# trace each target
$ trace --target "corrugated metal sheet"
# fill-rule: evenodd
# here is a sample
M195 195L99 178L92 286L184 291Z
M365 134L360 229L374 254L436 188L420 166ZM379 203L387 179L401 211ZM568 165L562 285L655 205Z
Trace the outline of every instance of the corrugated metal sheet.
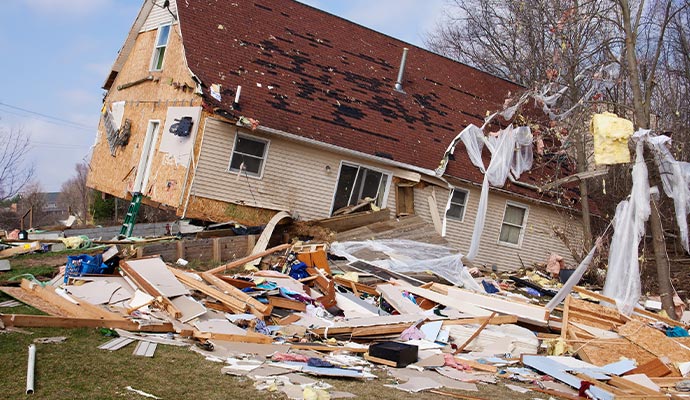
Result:
M252 136L252 132L241 130L230 124L208 118L205 124L202 148L192 190L193 195L229 202L240 202L246 205L297 212L300 218L305 220L324 218L329 216L341 161L345 161L381 169L386 168L351 158L345 158L340 155L280 138L271 137L262 178L245 177L228 171L233 146L237 132ZM386 207L395 209L395 201L393 191L389 194Z
M139 341L133 353L136 356L153 357L154 354L157 347L157 343L155 343L144 341Z
M176 22L172 14L177 15L177 6L175 0L170 0L169 10L158 5L154 5L149 15L140 30L140 32L143 32L151 30L156 29L161 25L172 23ZM162 5L164 1L160 0L156 2Z

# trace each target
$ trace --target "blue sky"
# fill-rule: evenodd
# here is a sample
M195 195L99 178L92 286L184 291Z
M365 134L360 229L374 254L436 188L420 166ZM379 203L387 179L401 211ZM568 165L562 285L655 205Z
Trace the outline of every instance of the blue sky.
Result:
M143 0L3 0L0 16L0 88L0 129L21 131L30 135L33 148L26 162L35 165L36 177L44 191L58 191L62 183L73 176L75 164L88 158L96 133L103 94L101 87L138 11ZM421 46L423 34L432 28L442 13L443 0L337 0L304 0L305 3L408 42Z

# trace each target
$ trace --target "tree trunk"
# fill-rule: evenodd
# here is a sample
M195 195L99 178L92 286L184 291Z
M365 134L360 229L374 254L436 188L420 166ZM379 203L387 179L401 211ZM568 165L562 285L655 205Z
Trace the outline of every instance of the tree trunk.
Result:
M653 242L653 247L657 272L659 289L662 307L673 320L678 320L675 310L675 306L673 300L675 293L670 280L670 270L666 253L666 245L660 216L656 200L652 197L651 202L650 225Z

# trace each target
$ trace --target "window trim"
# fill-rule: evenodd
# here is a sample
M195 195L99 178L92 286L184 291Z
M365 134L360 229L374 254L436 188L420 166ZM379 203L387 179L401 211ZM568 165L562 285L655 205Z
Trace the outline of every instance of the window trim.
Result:
M516 202L515 201L507 200L504 206L504 209L498 233L497 242L498 245L503 246L515 248L521 248L527 226L527 222L529 214L529 206L525 204ZM523 219L522 226L520 226L520 232L518 242L517 244L501 241L501 231L505 223L505 217L508 206L510 206L523 209L525 211ZM509 226L517 227L517 225L512 224L508 223Z
M155 38L153 49L149 70L155 72L163 70L167 52L167 47L169 46L170 38L173 28L171 23L169 23L160 25L157 29L156 40ZM167 26L169 27L168 35L166 43L163 45L158 45L162 29ZM156 69L155 66L157 59L157 55L160 48L165 48L163 58L160 69Z
M464 218L466 214L467 208L469 201L470 191L466 189L458 187L453 187L449 195L448 203L446 208L445 213L446 218L455 221L460 222L464 222ZM463 205L463 210L462 214L460 218L451 216L448 215L448 212L453 204L459 204L452 202L453 195L456 190L460 191L465 193L465 202Z
M270 140L256 136L236 131L229 159L228 164L226 171L230 173L236 174L240 172L240 170L231 167L236 145L237 145L237 140L242 137L251 140L259 142L263 142L265 145L263 154L260 160L262 160L260 170L258 174L245 170L242 175L247 177L261 180L263 177L265 166L268 160L269 148L270 144ZM256 157L251 155L249 156Z
M335 210L333 209L334 205L343 164L344 165L359 168L364 168L387 175L387 180L381 202L381 207L382 209L386 207L394 174L391 171L352 161L342 160L339 163L338 173L336 177L334 188L331 198L331 202L329 216L332 216Z

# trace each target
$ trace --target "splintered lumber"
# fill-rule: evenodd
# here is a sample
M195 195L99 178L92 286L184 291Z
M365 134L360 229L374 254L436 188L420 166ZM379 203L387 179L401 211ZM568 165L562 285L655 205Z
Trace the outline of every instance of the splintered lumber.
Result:
M364 359L371 362L378 364L380 364L392 367L397 367L397 362L388 360L382 358L371 356L367 353L364 354Z
M23 278L21 284L21 288L26 292L36 296L62 310L66 316L100 319L106 319L113 320L122 319L122 317L93 305L86 302L82 302L75 304L57 294L54 287L50 286L44 287Z
M270 314L272 307L271 305L264 304L255 299L239 289L208 272L204 272L200 275L204 280L211 284L224 293L246 304L250 311L251 312L260 318L262 318Z
M289 244L284 244L268 249L259 253L248 256L217 267L207 271L206 272L213 274L221 273L227 270L242 266L249 262L259 259L267 255L283 250L290 248L292 246Z
M298 311L306 311L306 304L295 300L288 299L283 297L275 296L267 296L270 305L273 307L286 309Z
M480 363L476 361L463 358L459 357L455 357L456 362L462 364L469 366L474 369L481 371L489 372L494 373L498 372L498 368L496 366L485 364Z
M314 281L316 285L324 294L323 296L316 299L318 301L327 309L334 306L337 306L337 303L335 295L335 284L333 280L328 279L322 275L320 271L311 267L306 268L306 270L310 275L316 277Z
M671 374L673 372L661 359L657 357L643 364L639 364L638 360L638 367L628 372L627 374L644 374L651 378L654 377L664 377Z
M343 286L350 288L357 294L357 292L365 293L373 296L377 296L380 294L374 288L364 284L348 280L340 276L336 276L332 279L337 283Z
M165 323L145 325L140 325L135 322L124 319L115 320L90 318L80 318L37 315L7 314L0 314L0 317L5 326L22 327L31 328L35 327L58 328L96 328L103 327L113 329L123 329L129 331L158 332L173 332L174 329L171 323Z
M503 315L499 316L497 315L490 318L488 317L479 317L463 318L444 320L442 326L463 325L477 324L481 324L485 321L488 321L488 324L492 325L513 324L518 322L517 316L511 315Z
M493 312L479 327L462 345L458 346L457 351L456 349L455 354L461 353L467 346L468 345L474 340L489 323L492 318L496 316L496 312Z
M649 326L643 322L633 320L618 328L618 333L627 339L658 357L668 357L669 361L682 363L690 360L690 351L667 336L662 332Z
M0 251L0 258L5 258L13 256L18 255L24 254L39 250L41 249L41 242L36 241L29 243L24 243L21 245L13 247Z
M160 298L165 309L169 314L175 318L179 318L182 316L182 312L174 305L170 299L162 294L161 291L142 276L123 259L120 263L120 268L124 274L128 277L142 290L155 298Z
M184 284L208 296L213 298L229 308L235 313L244 313L247 308L246 304L235 298L225 294L219 290L197 280L180 270L170 267L167 268Z
M250 343L269 344L274 340L271 337L254 332L247 331L245 335L224 333L202 332L194 329L193 336L194 338L208 340L208 339L225 341Z
M1 287L0 290L8 295L49 315L56 316L69 317L70 315L66 312L55 305L29 292L24 291L21 287Z
M634 310L634 313L651 319L661 321L671 326L681 325L681 323L666 317L659 315L636 306ZM616 304L615 300L595 292L577 286L573 288L574 291L589 297L591 297L600 301L614 305Z

